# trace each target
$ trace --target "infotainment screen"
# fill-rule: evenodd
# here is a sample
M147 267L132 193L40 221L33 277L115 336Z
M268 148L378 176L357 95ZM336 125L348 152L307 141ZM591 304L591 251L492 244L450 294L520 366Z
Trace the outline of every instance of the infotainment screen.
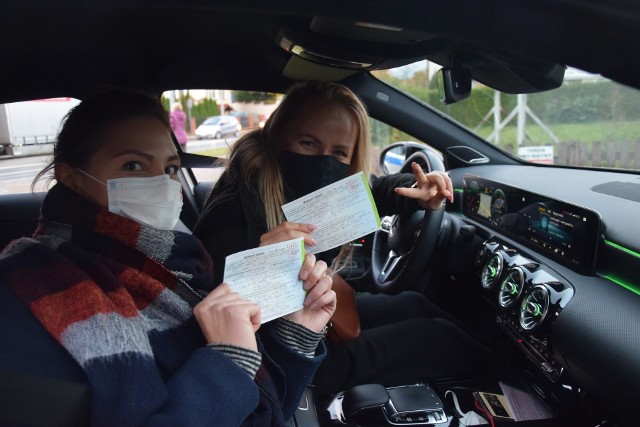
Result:
M601 219L595 211L479 177L467 174L464 178L464 195L463 210L465 215L478 219L502 230L509 236L541 251L545 255L582 274L593 274L595 270L596 255L601 232Z

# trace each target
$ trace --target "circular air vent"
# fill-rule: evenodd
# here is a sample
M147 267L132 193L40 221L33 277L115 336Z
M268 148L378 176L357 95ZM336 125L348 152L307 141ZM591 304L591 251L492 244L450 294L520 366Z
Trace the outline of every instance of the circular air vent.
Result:
M549 293L545 286L541 285L536 285L527 293L522 302L520 308L520 326L527 331L532 331L541 325L545 318L549 309Z
M520 267L514 267L508 271L508 272L500 287L498 298L499 305L504 309L511 307L517 300L521 294L524 283L524 273Z
M503 257L500 252L496 252L490 256L482 271L481 277L481 281L482 285L485 289L490 289L496 282L499 278L502 272L503 266Z

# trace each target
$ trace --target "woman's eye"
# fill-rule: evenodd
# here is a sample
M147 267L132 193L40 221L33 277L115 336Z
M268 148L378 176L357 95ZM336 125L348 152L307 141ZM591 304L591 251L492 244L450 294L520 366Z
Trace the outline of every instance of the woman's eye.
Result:
M341 158L346 158L347 156L347 154L345 152L341 151L336 151L333 153L334 157Z
M301 142L300 140L300 145L301 145L306 148L313 148L314 146L314 145L313 141L306 140L302 140Z
M165 170L165 173L169 175L175 175L177 174L180 167L175 165L170 165L172 166L168 166Z
M141 164L137 162L132 161L127 163L123 166L123 169L129 171L139 171L143 170L143 168Z

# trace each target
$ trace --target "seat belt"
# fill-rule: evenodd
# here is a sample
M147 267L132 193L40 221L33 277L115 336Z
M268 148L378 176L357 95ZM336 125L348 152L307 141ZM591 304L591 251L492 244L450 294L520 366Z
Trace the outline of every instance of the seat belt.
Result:
M90 389L87 384L0 369L0 425L19 426L78 426L89 425L90 403Z

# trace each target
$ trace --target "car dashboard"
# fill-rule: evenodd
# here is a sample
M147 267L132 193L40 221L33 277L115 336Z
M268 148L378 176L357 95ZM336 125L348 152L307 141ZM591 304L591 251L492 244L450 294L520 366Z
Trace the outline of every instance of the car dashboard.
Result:
M530 166L502 166L484 165L449 170L456 192L455 202L447 208L453 224L457 225L450 257L465 258L449 267L451 278L461 274L461 268L473 272L471 283L464 284L478 290L483 305L488 306L496 326L537 368L549 384L564 387L568 384L623 418L633 417L635 397L640 396L640 289L638 282L640 237L634 223L639 202L629 188L640 188L638 175L612 172Z

